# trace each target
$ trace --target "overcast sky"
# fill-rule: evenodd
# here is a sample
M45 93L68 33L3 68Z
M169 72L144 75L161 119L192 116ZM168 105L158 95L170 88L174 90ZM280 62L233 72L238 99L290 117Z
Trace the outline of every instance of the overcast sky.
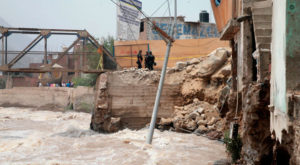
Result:
M12 26L17 27L51 28L81 29L86 29L93 35L98 38L109 35L116 36L116 5L109 0L0 0L0 17L1 17ZM178 15L186 16L187 21L199 21L199 14L201 10L207 10L210 14L210 18L213 22L212 12L209 0L178 0ZM147 15L151 15L165 0L142 0L143 6L143 10ZM165 12L167 8L166 4L153 16L162 16ZM173 0L170 0L172 8L172 15L173 13Z

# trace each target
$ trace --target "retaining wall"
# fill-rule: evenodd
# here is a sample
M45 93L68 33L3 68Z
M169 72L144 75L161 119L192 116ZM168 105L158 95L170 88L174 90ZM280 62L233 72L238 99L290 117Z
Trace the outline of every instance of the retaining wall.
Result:
M31 107L35 107L43 109L56 110L62 110L66 109L72 105L75 110L82 111L89 111L93 108L94 100L94 92L93 88L83 87L72 88L60 87L15 87L11 89L4 89L0 90L0 106L12 106Z
M96 103L95 111L93 113L91 127L93 130L101 132L114 132L121 128L140 129L145 127L150 122L156 95L158 83L157 78L152 77L147 73L143 75L143 71L131 73L138 73L140 74L135 74L115 72L102 74L101 75L98 80L97 86ZM180 88L179 84L165 83L160 101L158 116L158 121L162 118L170 118L173 114L174 106L182 104L182 98L180 92ZM157 73L152 75L158 75Z

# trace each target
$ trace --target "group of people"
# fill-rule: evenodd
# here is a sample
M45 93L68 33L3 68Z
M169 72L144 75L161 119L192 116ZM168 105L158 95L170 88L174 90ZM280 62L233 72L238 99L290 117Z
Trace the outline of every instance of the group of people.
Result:
M145 68L148 68L149 70L153 70L153 66L156 66L155 57L152 53L151 51L146 51L144 65L145 63ZM142 50L140 50L137 56L137 61L136 63L138 64L138 68L141 69L142 67L143 59Z
M46 86L49 87L74 87L74 86L73 82L69 81L68 82L54 83L47 83ZM38 87L43 87L43 84L40 82L38 82Z

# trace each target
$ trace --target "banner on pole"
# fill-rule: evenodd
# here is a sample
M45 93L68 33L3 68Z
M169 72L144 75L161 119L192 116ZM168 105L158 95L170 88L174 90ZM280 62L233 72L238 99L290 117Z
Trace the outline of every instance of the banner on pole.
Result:
M118 0L117 15L117 39L120 40L138 40L139 36L140 28L140 23L141 13L138 11L142 9L142 2L141 2L137 0Z

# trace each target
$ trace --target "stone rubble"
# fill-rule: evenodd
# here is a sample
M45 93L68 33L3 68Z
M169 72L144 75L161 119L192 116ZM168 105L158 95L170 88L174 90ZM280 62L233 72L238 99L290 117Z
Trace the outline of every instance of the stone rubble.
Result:
M230 59L230 52L224 48L220 48L205 57L195 58L186 62L178 62L175 67L167 69L165 84L177 85L180 92L175 97L179 97L182 101L179 105L173 106L174 110L172 115L171 113L169 118L162 118L158 119L159 123L157 125L159 129L171 129L180 132L203 134L214 139L220 139L223 135L225 120L221 118L219 113L221 92L226 86L226 82L230 77L231 70ZM111 111L107 108L108 94L106 90L108 78L105 74L101 74L98 86L96 113L93 117L91 127L96 131L105 132L114 132L118 130L120 122L119 118L114 119L112 115L110 118ZM157 84L160 78L160 71L150 71L146 69L141 69L131 68L113 72L111 73L121 78L123 81L129 84L141 84L147 86Z
M162 118L158 124L158 128L163 129L173 128L175 131L188 133L193 132L197 134L204 134L214 139L220 139L223 135L225 121L220 117L219 108L221 93L222 89L225 88L227 80L230 78L231 71L230 58L230 52L223 48L219 48L207 56L208 57L195 58L187 62L177 62L175 68L169 68L167 74L167 78L172 79L172 75L181 76L181 94L184 99L183 106L174 106L174 113L172 117L166 119Z

